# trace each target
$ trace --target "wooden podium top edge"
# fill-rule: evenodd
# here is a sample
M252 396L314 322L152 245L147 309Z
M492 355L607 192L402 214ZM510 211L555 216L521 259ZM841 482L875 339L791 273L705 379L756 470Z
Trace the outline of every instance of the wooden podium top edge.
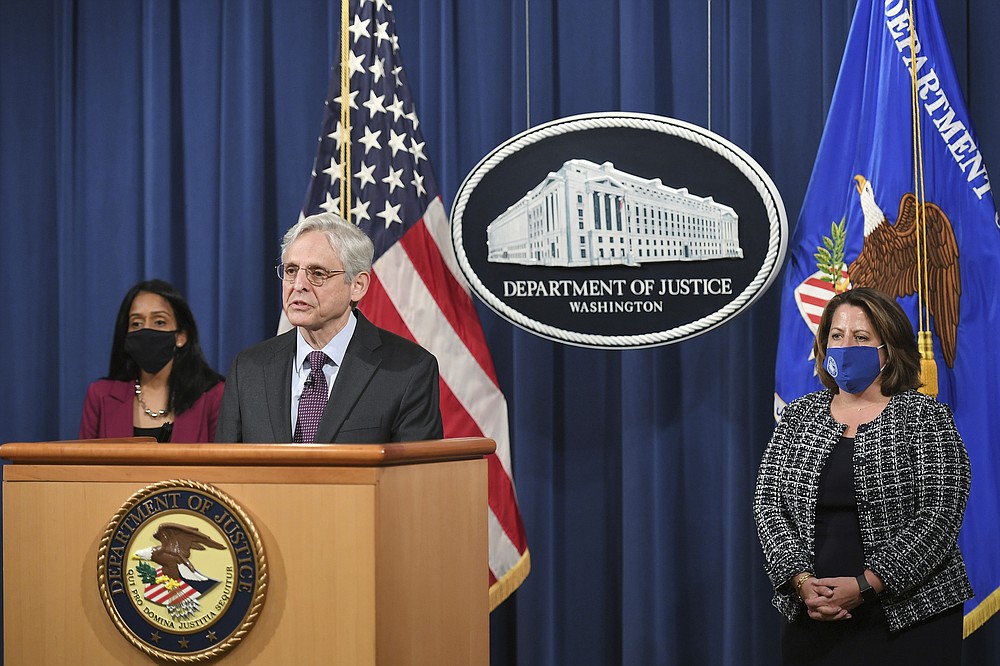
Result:
M495 441L487 438L457 438L429 441L381 444L316 444L178 443L160 444L149 438L123 438L115 439L51 441L47 442L13 442L0 445L0 457L15 464L104 465L152 465L177 464L207 466L337 466L372 467L481 458L496 451Z

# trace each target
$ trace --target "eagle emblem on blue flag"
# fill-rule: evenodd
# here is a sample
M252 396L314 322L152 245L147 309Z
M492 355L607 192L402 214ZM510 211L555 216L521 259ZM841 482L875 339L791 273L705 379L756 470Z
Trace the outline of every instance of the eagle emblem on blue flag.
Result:
M832 296L853 287L871 287L896 298L912 296L922 287L947 366L953 368L956 355L961 292L959 252L952 224L944 210L933 203L923 204L923 219L918 221L918 204L914 194L906 191L900 199L895 222L891 222L876 201L872 182L862 175L856 175L854 181L863 215L864 229L861 250L849 265L844 262L846 234L843 224L832 224L831 237L824 237L816 253L817 271L802 281L794 291L795 299L804 320L814 334L823 309Z

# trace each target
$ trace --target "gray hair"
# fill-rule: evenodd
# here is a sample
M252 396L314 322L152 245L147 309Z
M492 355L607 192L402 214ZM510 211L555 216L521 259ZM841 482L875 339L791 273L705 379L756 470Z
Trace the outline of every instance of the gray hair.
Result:
M361 272L370 272L374 253L374 248L371 240L361 229L333 213L320 213L302 219L287 231L281 242L281 256L283 262L289 246L305 232L318 231L325 234L333 250L339 257L343 265L345 282L351 283Z

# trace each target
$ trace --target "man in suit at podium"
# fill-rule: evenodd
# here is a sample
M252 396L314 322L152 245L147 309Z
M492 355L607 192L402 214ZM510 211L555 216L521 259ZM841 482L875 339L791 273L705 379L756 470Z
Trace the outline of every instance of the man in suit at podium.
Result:
M438 365L434 356L417 344L375 326L354 308L368 290L374 249L371 241L361 230L334 214L322 213L301 220L283 236L278 276L282 281L282 301L285 315L294 329L239 352L228 373L216 434L217 442L257 442L378 443L440 439L444 436L439 405Z

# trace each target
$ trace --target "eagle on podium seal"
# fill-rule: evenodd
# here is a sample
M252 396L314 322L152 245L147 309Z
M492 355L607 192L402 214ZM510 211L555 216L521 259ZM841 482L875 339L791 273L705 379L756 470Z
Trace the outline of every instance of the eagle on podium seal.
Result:
M232 649L252 628L263 606L267 585L267 563L262 543L250 518L232 498L210 485L188 480L173 480L153 484L135 493L112 518L104 533L98 552L98 585L104 605L114 625L132 645L151 656L172 661L206 661Z

